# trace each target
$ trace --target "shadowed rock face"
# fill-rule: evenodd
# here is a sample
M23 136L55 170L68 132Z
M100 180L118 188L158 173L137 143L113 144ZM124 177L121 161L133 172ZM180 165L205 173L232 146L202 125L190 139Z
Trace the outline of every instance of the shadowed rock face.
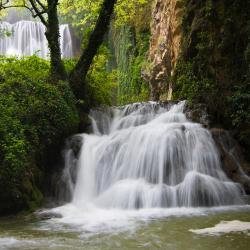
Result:
M149 61L151 62L152 66L149 71L143 71L142 74L145 80L149 82L151 89L151 96L152 100L159 100L162 90L166 85L169 81L169 79L173 72L176 64L177 58L179 54L181 37L181 28L182 10L180 1L174 0L157 0L155 7L152 14L151 37L149 53ZM168 99L171 99L172 89L171 84L169 84Z
M250 194L250 165L248 161L244 157L241 151L241 148L237 141L233 138L229 131L225 130L221 128L211 128L212 123L212 119L208 114L206 105L200 104L190 105L187 103L185 107L184 112L187 118L192 121L197 123L201 123L204 127L209 128L217 147L219 151L223 169L229 178L236 182L240 183L244 188L247 194Z
M250 165L244 158L241 152L240 146L238 144L233 138L228 131L221 129L216 128L212 128L211 131L212 135L219 150L223 168L229 178L236 182L239 182L244 188L247 194L250 194Z
M244 157L241 146L239 144L232 136L229 131L221 128L211 128L213 125L212 117L208 113L206 104L192 104L186 103L184 110L186 117L193 122L202 124L202 125L210 130L219 152L223 169L229 178L236 182L240 183L244 188L247 194L250 194L250 164Z
M212 120L207 111L207 106L203 104L197 104L189 105L188 102L185 106L184 112L187 118L192 121L197 123L201 123L204 127L209 128L212 134L214 140L219 151L223 169L229 178L236 182L240 183L244 188L247 194L250 194L250 164L244 157L242 153L241 148L237 141L233 138L229 131L225 130L221 128L211 128Z
M207 106L204 104L193 104L191 105L187 103L185 106L184 112L187 118L192 121L196 123L199 123L203 125L204 127L209 128L211 127L211 118L208 114L207 110Z

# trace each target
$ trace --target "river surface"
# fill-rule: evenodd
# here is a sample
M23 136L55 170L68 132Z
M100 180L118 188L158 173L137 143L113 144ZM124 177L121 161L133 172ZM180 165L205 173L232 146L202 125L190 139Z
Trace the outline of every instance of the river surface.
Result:
M103 212L99 211L92 214L88 214L88 219L79 218L79 220L69 224L64 218L40 219L34 214L24 216L3 218L0 219L0 249L3 250L43 250L47 249L58 250L75 249L126 250L146 249L179 250L191 249L194 250L219 249L232 250L241 249L239 250L249 249L250 239L250 231L241 227L243 222L250 222L250 206L243 206L245 207L215 208L209 210L205 209L187 209L185 208L145 210L127 212L116 210ZM189 230L196 229L210 228L224 221L236 221L237 226L236 232L228 232L233 229L232 226L224 227L221 232L208 231L207 233L196 233Z

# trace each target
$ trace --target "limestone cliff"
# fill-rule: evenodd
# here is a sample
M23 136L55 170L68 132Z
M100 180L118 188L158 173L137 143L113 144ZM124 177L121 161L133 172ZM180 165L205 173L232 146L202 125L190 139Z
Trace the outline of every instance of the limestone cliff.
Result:
M148 70L143 71L144 78L149 82L151 90L151 98L154 100L159 100L160 94L164 92L168 87L168 91L167 98L170 99L171 98L172 90L170 79L174 71L179 53L180 50L181 34L182 6L181 2L177 0L157 0L153 9L152 17L151 30L151 39L150 43L149 56L150 66ZM166 100L166 94L165 97Z
M152 11L150 47L148 54L149 66L142 71L144 78L149 82L152 100L158 100L171 99L175 100L186 99L194 105L200 104L205 107L210 118L210 124L206 124L207 127L218 127L230 131L241 147L241 151L246 160L240 160L235 164L234 160L239 156L230 157L231 147L227 148L221 138L226 138L224 130L216 130L216 134L212 129L214 138L219 149L225 170L230 178L243 184L248 193L250 189L244 176L242 177L240 169L235 170L238 163L249 175L250 165L245 161L250 159L250 50L250 0L244 1L244 6L241 0L156 0ZM192 110L194 116L197 110Z

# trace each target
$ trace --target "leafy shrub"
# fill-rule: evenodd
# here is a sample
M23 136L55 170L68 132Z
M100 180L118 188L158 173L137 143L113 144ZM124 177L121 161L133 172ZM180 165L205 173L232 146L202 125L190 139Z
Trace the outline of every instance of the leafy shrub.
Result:
M14 212L24 208L30 208L33 204L41 201L41 195L37 188L41 174L41 170L46 171L47 157L49 157L49 152L60 146L64 138L77 131L78 123L79 118L75 106L75 100L68 85L62 82L55 86L48 82L49 67L48 62L34 56L18 60L14 58L0 58L0 110L1 114L0 119L0 214Z

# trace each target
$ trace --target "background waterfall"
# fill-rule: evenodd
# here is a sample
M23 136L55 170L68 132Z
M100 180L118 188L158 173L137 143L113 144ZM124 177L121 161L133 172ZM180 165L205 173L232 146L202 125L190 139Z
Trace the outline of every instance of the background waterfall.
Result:
M5 36L0 37L0 54L8 56L30 56L35 54L42 58L47 59L49 55L49 52L46 38L44 34L45 33L45 29L44 25L40 22L28 21L19 21L13 24L6 22L0 22L0 30L5 30L10 34L9 36L3 35ZM62 56L64 58L69 58L73 57L72 40L68 24L60 25L60 41Z
M185 103L181 102L176 105L165 107L157 103L150 102L142 104L137 103L120 108L111 109L107 112L95 111L91 112L93 134L82 134L82 146L76 163L72 164L72 149L66 156L66 169L65 173L70 173L73 167L77 166L77 176L75 186L72 190L72 180L70 184L73 198L71 204L79 208L84 208L88 203L100 208L128 209L132 210L142 208L215 206L225 205L242 204L241 196L244 192L239 184L230 181L222 170L219 156L210 132L199 124L189 122L183 112ZM67 160L68 155L71 160Z

